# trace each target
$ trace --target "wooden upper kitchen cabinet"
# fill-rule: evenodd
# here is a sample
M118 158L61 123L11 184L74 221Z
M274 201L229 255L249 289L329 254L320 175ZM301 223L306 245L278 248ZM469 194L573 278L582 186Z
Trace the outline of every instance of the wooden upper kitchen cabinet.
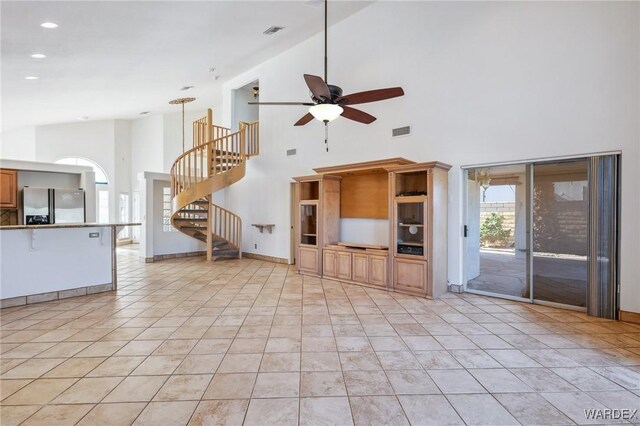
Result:
M17 181L17 170L0 169L0 208L11 209L16 209L18 206L18 201L17 192L18 188Z

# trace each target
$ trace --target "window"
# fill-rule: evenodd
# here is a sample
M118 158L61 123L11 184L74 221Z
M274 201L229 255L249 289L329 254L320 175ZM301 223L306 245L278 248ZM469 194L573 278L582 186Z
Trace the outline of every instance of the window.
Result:
M174 232L175 230L171 223L171 187L163 187L163 212L162 216L163 220L163 232Z
M109 223L109 191L105 190L98 190L98 223Z
M125 193L119 193L119 223L125 223L129 222L129 194ZM124 227L118 235L118 239L125 240L131 238L130 231L130 227Z
M108 179L106 173L103 168L96 163L90 160L78 157L66 157L56 161L55 163L59 164L63 164L84 166L93 167L95 174L95 184L108 185Z

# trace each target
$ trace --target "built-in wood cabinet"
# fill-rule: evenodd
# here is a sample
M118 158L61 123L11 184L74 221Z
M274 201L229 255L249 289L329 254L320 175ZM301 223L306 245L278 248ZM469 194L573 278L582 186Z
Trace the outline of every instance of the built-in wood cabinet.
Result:
M321 276L325 267L322 250L325 244L334 243L338 241L339 224L337 218L339 214L340 198L340 178L329 176L308 176L297 178L298 186L297 191L298 197L297 204L296 221L298 253L297 266L298 271L313 275ZM337 274L337 270L330 272L335 262L328 265L330 273Z
M351 253L325 249L323 252L323 276L333 278L349 281L352 279L351 257Z
M0 169L0 208L7 209L16 209L18 206L18 194L17 175L17 171L15 170Z
M323 276L330 277L337 277L337 261L336 263L337 253L332 250L328 250L324 249L323 252Z
M448 290L447 272L447 177L450 166L439 162L417 163L401 158L315 169L317 175L296 177L298 200L296 224L298 249L297 270L301 273L427 297L439 297ZM341 219L349 220L358 218L388 220L389 226L388 245L364 244L358 241L340 242Z
M355 282L369 283L369 256L365 254L354 253L352 256L352 277Z
M298 268L299 271L314 274L318 274L319 269L318 266L318 248L303 247L299 247Z
M336 262L337 268L337 278L344 280L352 280L352 257L351 253L337 252Z
M393 286L395 290L433 297L439 297L448 290L447 253L447 208L448 172L450 166L437 162L429 162L389 168L390 201L393 205L393 218L390 228L391 243L394 260L392 264Z
M387 266L388 262L388 256L381 256L369 255L368 258L368 283L372 285L383 287L387 287L387 278L388 270Z
M356 245L349 247L333 245L323 250L323 267L322 276L328 278L334 278L343 281L382 287L386 287L387 281L387 270L388 257L385 250L361 248L356 248Z
M422 260L414 260L396 257L394 263L394 289L407 292L414 293L420 295L427 295L427 283L426 262Z

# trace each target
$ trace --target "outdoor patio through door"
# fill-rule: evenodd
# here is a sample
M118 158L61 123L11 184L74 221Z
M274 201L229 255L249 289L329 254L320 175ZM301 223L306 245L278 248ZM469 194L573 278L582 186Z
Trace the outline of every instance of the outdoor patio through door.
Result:
M517 300L561 306L584 311L590 305L599 307L595 316L615 317L617 274L617 155L586 158L469 168L465 169L466 179L465 269L466 291Z

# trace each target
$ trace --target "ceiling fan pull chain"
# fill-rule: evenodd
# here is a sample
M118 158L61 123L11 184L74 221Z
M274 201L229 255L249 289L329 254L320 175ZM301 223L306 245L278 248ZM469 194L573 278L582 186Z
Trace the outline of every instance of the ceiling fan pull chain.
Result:
M328 141L328 124L329 123L325 122L325 140L326 152L329 152Z

